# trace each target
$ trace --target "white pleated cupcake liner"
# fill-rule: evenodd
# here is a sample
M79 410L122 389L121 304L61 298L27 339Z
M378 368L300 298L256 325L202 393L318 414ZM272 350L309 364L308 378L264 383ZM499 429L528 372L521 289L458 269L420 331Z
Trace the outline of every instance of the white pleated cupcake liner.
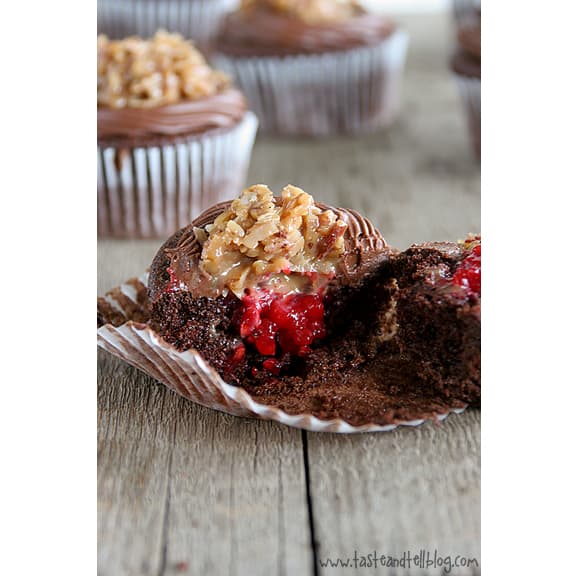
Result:
M465 109L472 148L477 159L481 159L481 80L478 78L472 78L457 74L456 78L458 86Z
M400 30L377 45L329 53L275 57L248 57L236 58L219 53L214 54L213 61L215 66L232 76L239 87L245 94L252 108L259 118L261 132L284 135L307 136L326 136L344 133L355 134L373 131L388 126L395 118L400 108L402 82L409 38L405 31Z
M170 32L178 32L188 39L192 39L200 49L209 47L211 42L217 34L222 18L229 12L237 8L240 0L98 0L98 33L103 33L111 38L118 39L133 35L138 35L145 38L151 37L159 29L163 28Z
M225 131L214 131L201 136L175 140L175 144L126 148L122 146L98 146L98 236L105 237L146 238L165 238L189 223L205 209L221 201L232 199L245 184L247 172L258 123L254 113L247 112L242 121L232 129Z
M213 368L193 349L181 352L160 338L147 324L131 320L145 305L141 296L147 285L149 275L145 274L138 279L133 279L111 291L104 298L105 304L122 316L123 322L118 326L107 323L98 329L97 338L99 346L155 379L182 396L203 406L237 416L277 421L288 426L318 432L350 433L391 431L399 426L418 426L427 420L420 419L384 425L370 423L354 426L340 419L322 420L310 414L291 415L276 407L259 403L240 387L227 384ZM461 413L465 408L459 408L435 415L434 420L441 421L451 413Z

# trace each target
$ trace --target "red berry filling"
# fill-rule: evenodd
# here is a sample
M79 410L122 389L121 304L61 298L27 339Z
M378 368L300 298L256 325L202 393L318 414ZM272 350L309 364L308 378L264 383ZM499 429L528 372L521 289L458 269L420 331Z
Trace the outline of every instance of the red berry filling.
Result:
M474 295L480 296L481 290L481 245L479 244L474 247L472 251L462 262L454 274L452 280L453 283L467 289Z
M231 363L234 365L238 364L244 359L245 355L245 346L242 344L238 344L235 348L230 359Z
M170 267L166 268L170 278L170 279L165 289L167 293L176 290L178 283L175 276L174 270Z
M320 294L295 294L281 295L265 290L249 292L242 299L242 304L236 319L241 337L248 343L254 346L261 355L270 357L286 355L305 356L310 352L310 345L316 340L324 337L325 333L323 300ZM279 374L282 365L276 358L267 358L263 364L263 368L274 374Z
M167 267L167 271L169 275L169 281L165 288L165 292L173 292L179 290L186 289L185 284L179 279L175 270L171 267Z
M282 363L278 359L274 358L267 358L263 363L263 368L269 372L275 375L279 375L281 371L282 367Z

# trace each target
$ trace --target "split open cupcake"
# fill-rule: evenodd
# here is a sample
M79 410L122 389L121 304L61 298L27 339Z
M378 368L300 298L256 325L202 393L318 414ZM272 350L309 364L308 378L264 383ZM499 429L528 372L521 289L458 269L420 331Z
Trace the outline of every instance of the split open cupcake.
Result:
M400 252L389 247L371 223L355 211L324 206L298 187L286 186L278 198L264 185L253 185L235 199L215 206L167 240L153 260L148 277L112 291L99 301L100 345L150 373L173 389L202 404L241 415L255 415L306 428L351 431L378 429L440 417L480 402L480 237L471 237L460 243L428 243Z

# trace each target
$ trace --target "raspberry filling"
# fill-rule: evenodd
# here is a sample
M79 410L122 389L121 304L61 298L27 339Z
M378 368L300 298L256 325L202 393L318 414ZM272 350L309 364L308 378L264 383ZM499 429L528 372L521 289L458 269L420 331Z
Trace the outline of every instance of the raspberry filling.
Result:
M173 292L181 289L185 289L186 287L182 280L179 279L176 272L172 267L168 267L166 270L169 275L169 281L165 289L166 292Z
M235 320L242 338L247 343L254 346L261 355L271 357L264 361L263 367L273 373L279 372L281 364L273 357L286 355L305 356L309 353L311 344L316 340L325 336L324 307L322 296L318 294L301 294L297 293L284 295L267 290L248 291L242 299L242 307L238 310Z
M470 255L467 256L462 262L454 274L452 280L453 283L466 289L473 295L480 296L481 288L481 245L477 244L473 249Z

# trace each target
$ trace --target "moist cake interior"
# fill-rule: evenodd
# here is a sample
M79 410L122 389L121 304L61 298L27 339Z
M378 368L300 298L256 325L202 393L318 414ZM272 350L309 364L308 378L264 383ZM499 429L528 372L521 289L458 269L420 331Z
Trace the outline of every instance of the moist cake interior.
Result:
M244 387L258 402L276 406L291 414L310 413L322 419L341 418L353 425L371 422L382 424L427 417L449 410L479 403L479 336L475 342L475 317L464 314L463 320L457 320L460 302L437 306L431 310L407 304L422 287L411 266L420 269L436 266L442 258L435 249L407 256L393 258L357 285L337 287L328 291L325 301L326 337L312 346L306 357L283 357L279 374L273 374L262 366L267 360L252 347L247 347L243 358L234 358L239 336L233 321L241 302L232 295L215 298L195 298L187 291L168 292L158 298L152 308L152 327L179 349L195 348L210 362L227 382ZM478 351L478 357L472 352L469 359L459 360L469 349ZM469 323L463 332L458 322ZM443 258L453 266L456 258ZM469 374L471 367L477 371L471 379Z

